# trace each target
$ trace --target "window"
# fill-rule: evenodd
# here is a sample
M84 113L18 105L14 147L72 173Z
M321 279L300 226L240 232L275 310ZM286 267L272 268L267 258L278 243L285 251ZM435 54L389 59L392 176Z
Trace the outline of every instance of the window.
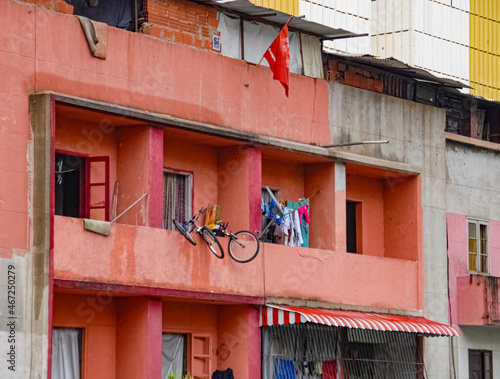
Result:
M53 328L52 335L52 379L78 379L81 377L82 359L82 337L83 333L81 328Z
M176 377L184 377L187 373L187 334L163 333L162 338L162 379L167 379L169 375L173 374Z
M358 243L358 227L358 223L360 219L359 213L361 208L361 203L350 201L346 201L346 244L347 252L352 253L356 253L360 252L360 247Z
M64 216L82 218L82 217L109 221L109 157L86 157L69 154L60 153L56 153L55 158L55 214Z
M487 222L468 219L468 259L469 271L477 273L488 273L488 226Z
M276 214L276 208L270 209L272 204L275 204L275 202L272 198L270 192L271 192L276 200L279 200L279 190L269 190L269 192L266 188L262 188L261 195L263 207L261 220L262 242L277 243L281 243L280 236L275 234L275 227L273 227L274 222L273 219Z
M135 0L65 0L65 2L73 6L73 14L86 17L92 20L105 23L112 26L131 31L137 31L143 21L143 2Z
M164 212L163 221L164 229L175 230L172 220L175 219L178 221L183 222L190 219L192 215L192 194L193 182L191 174L183 173L179 173L168 171L164 171Z
M195 378L209 378L212 370L210 361L211 343L210 336L207 334L163 333L162 338L162 379L170 379L169 376L178 377L183 377L187 374L191 374Z
M492 352L484 350L469 350L469 379L493 379L492 368Z

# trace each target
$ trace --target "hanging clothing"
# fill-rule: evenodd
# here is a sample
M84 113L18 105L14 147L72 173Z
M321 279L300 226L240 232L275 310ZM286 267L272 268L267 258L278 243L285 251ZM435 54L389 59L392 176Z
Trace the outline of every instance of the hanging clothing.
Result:
M281 358L276 358L275 367L275 375L276 379L296 379L295 369L294 366L294 362L290 360L286 360Z
M337 379L337 362L336 360L332 360L330 361L325 361L324 360L322 369L323 371L323 379Z
M303 242L304 242L302 236L301 229L300 216L297 210L292 213L293 217L292 219L293 221L293 245L290 246L302 246Z
M212 375L212 379L234 379L234 377L233 372L231 368L229 368L223 371L221 370L216 370Z
M282 221L280 225L280 228L284 236L284 243L285 245L289 245L289 235L291 222L290 215L290 211L286 206L284 209L284 216L282 217Z
M309 199L305 199L298 202L294 202L287 200L286 206L293 210L299 210L300 218L300 224L301 236L304 242L299 246L305 247L309 247L309 228L310 218L308 210L309 210Z

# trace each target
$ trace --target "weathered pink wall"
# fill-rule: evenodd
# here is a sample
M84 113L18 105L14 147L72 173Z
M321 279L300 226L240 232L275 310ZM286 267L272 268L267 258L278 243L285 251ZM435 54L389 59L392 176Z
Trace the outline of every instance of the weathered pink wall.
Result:
M343 304L412 310L419 309L418 305L419 289L417 285L418 267L417 262L355 254L349 254L317 249L296 247L290 247L265 243L263 247L265 256L265 290L267 296L274 296L322 301ZM413 285L401 285L401 283L413 283Z
M194 143L190 143L188 149L181 141L170 137L167 130L164 131L164 147L163 162L164 168L176 171L187 172L193 174L193 213L195 213L202 207L207 207L208 204L217 204L218 197L217 176L218 165L216 148L204 145Z
M262 186L264 189L267 185L270 189L279 190L280 196L279 200L285 200L298 201L298 199L304 197L304 165L299 163L280 161L280 160L263 157L262 162Z
M257 307L245 305L222 305L218 307L218 322L217 326L218 336L218 346L224 347L229 353L227 359L223 360L221 354L216 363L217 370L225 370L230 367L233 370L235 378L246 379L260 378L261 362L261 333L259 323L259 313Z
M459 322L469 325L483 325L485 321L485 299L487 282L475 277L476 275L468 273L468 230L467 217L463 215L451 213L447 213L446 221L447 225L448 247L450 278L449 285L451 304L451 317L454 324ZM500 221L490 220L488 225L489 269L489 276L494 277L500 277Z
M372 177L363 176L352 173L346 173L346 201L352 201L361 202L361 227L361 244L358 248L358 253L361 254L384 257L384 237L385 233L384 226L384 200L383 183L381 179Z
M218 346L218 306L210 304L193 303L169 301L163 301L162 332L193 334L208 335L210 338L210 374L217 368L217 356L215 351Z
M319 164L306 164L304 174L305 196L309 197L310 209L309 207L310 223L309 246L313 248L338 251L345 251L345 241L343 245L344 249L338 250L339 246L339 234L345 238L345 221L342 225L338 220L345 220L345 198L343 200L343 209L339 211L337 206L338 200L346 192L337 193L335 190L335 167L334 163L323 163Z
M54 12L32 5L8 0L0 2L0 12L4 17L4 32L0 37L0 111L4 115L0 121L0 146L3 153L0 163L2 201L0 207L0 256L10 256L14 250L20 254L28 249L28 199L29 189L27 152L31 135L28 96L34 92L51 91L130 107L251 132L318 144L330 139L328 116L328 86L326 81L290 74L290 98L284 95L282 87L277 84L268 68L255 66L217 54L178 44L170 43L148 36L108 27L107 60L101 60L91 56L77 17Z
M136 201L144 194L149 192L150 178L149 174L150 170L149 147L149 131L147 127L128 126L117 129L117 177L119 181L118 203L116 215L118 216ZM133 225L148 225L149 221L148 206L148 199L144 198L119 218L117 222ZM114 183L110 183L110 187L114 187Z
M54 327L75 327L84 328L84 332L83 341L84 345L83 370L83 378L107 378L111 379L115 378L116 336L116 300L106 294L88 295L81 295L57 293L54 295L53 310L53 323Z
M117 300L116 343L116 377L125 379L152 378L157 378L161 376L161 344L162 306L161 299L142 297L124 297Z
M422 211L420 201L421 197L420 190L420 177L416 177L388 179L384 181L384 229L385 233L384 240L384 256L392 258L404 259L416 261L423 256L421 249L422 231L421 218Z
M221 217L224 221L229 222L230 229L235 232L241 230L249 230L254 233L260 231L261 168L261 155L260 150L246 146L235 147L219 149L218 154L217 182L218 192L218 202L222 207Z
M198 246L192 245L176 231L116 224L111 225L111 233L108 238L83 229L83 220L56 216L55 221L54 254L54 278L59 279L90 281L175 289L252 296L263 296L263 279L262 264L263 254L259 254L255 260L246 264L238 263L229 258L221 260L215 257L204 243L199 235L195 236ZM223 248L227 249L227 239Z

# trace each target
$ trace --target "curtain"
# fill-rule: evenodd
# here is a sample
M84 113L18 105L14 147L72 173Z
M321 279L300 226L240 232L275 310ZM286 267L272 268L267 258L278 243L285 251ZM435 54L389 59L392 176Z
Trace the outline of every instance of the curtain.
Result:
M52 338L52 379L80 379L80 336L81 330L79 329L65 328L54 328Z
M187 175L164 172L164 210L163 214L164 222L164 229L175 230L172 220L175 219L180 222L183 222L190 218L191 204L191 197L192 181L191 176Z
M244 59L249 62L258 63L263 56L266 50L278 35L280 29L269 25L252 21L244 21ZM221 51L222 55L237 59L242 59L241 48L241 31L239 18L232 18L224 14L219 12L219 23L218 30L221 36ZM290 72L300 74L302 73L302 61L300 49L300 39L298 33L289 32L290 56ZM263 59L260 64L265 66L269 66L267 60Z
M184 367L185 335L179 334L164 333L162 336L162 379L166 379L168 375L173 374L177 377L184 375Z
M323 78L323 68L321 48L321 43L319 39L315 37L305 34L301 34L302 53L304 65L304 75L309 76L315 78Z

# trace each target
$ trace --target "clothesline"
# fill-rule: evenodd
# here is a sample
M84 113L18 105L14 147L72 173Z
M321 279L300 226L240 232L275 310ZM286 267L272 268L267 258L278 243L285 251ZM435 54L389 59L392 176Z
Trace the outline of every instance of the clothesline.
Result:
M286 201L286 205L279 202L273 194L270 202L266 203L262 197L261 202L261 210L263 215L269 220L271 220L263 231L264 236L270 228L275 227L272 231L274 242L290 246L295 246L308 247L309 226L310 220L308 209L309 209L309 200L307 199L297 202ZM277 214L279 211L280 215Z

